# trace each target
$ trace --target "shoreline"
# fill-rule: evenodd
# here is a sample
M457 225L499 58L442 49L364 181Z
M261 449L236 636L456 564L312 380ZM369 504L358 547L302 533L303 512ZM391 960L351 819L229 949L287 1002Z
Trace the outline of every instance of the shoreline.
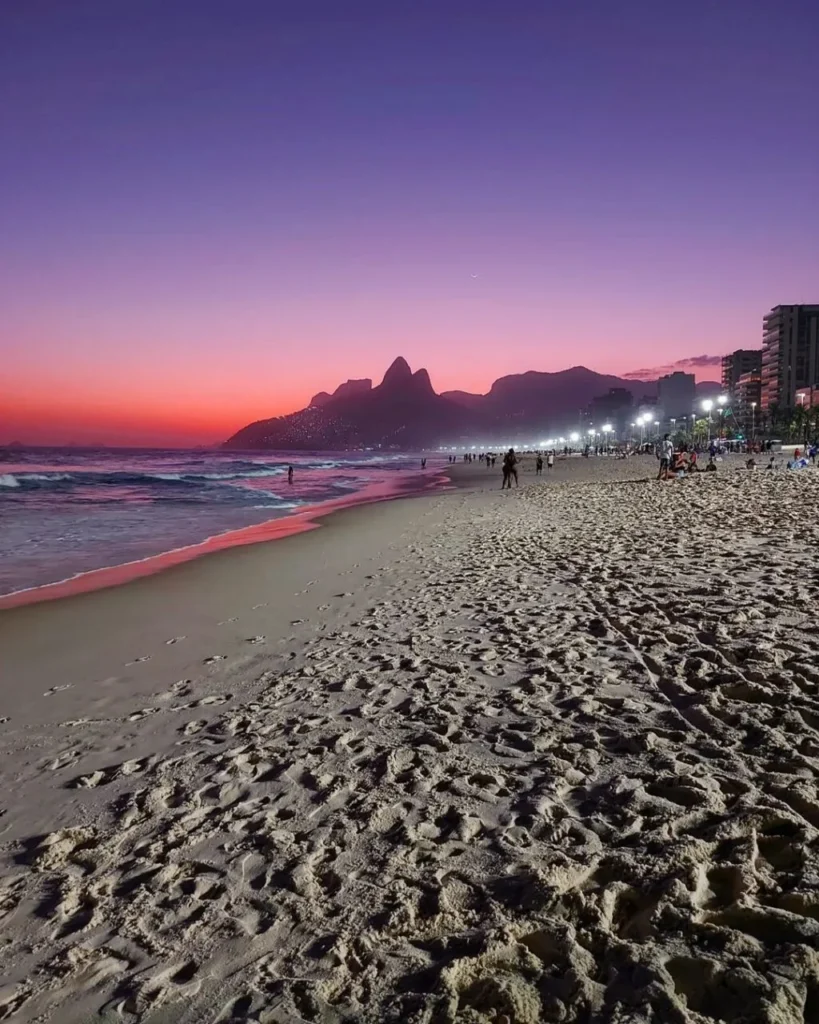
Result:
M374 484L348 495L304 507L295 513L211 536L199 542L131 561L84 571L65 579L32 587L22 588L0 596L0 612L121 586L143 577L156 575L174 567L221 551L280 540L319 528L324 518L340 511L373 504L420 496L433 490L443 489L452 481L442 468L440 472L431 467L429 477L415 471L411 477L392 486Z

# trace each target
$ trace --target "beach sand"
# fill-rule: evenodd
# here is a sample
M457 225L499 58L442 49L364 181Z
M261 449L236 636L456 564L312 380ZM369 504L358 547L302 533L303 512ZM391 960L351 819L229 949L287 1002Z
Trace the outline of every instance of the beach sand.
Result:
M572 459L537 481L527 461L518 491L501 493L499 467L455 466L456 490L335 513L309 534L221 552L109 590L0 612L0 752L1 756L0 1019L20 1022L105 1020L156 1024L384 1021L531 1024L541 1021L795 1022L819 1020L819 562L819 472L748 473L726 461L715 476L656 484L654 459Z

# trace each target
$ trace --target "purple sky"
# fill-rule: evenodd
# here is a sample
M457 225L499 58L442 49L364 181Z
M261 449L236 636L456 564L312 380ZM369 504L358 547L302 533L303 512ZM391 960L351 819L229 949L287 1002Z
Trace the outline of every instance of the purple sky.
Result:
M530 2L358 0L3 0L0 10L0 375L12 400L0 414L0 440L178 442L218 440L251 419L288 411L349 376L379 376L397 354L430 370L435 387L485 390L497 375L528 369L555 370L579 363L618 374L760 343L762 314L776 302L819 301L819 4L815 0Z

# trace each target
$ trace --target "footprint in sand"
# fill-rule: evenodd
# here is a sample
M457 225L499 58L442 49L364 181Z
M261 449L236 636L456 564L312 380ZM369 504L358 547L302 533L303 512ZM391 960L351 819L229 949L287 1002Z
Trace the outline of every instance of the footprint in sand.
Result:
M233 699L233 695L229 693L225 694L208 696L185 704L175 706L170 709L173 711L179 711L193 709L204 706L221 705Z
M202 664L209 665L226 659L227 655L214 655L207 657Z
M186 736L194 735L202 731L208 725L208 721L204 719L197 719L187 723L178 730L181 733Z
M166 645L172 645L177 643L187 638L184 636L180 636L169 639L165 641Z
M248 638L246 638L246 642L250 644L256 645L261 644L266 642L266 637L262 635L263 636L259 636Z
M156 757L147 758L129 760L117 765L98 770L89 774L77 777L66 784L66 788L96 788L127 777L143 773L146 769L158 762Z
M146 662L150 660L150 656L141 656L131 661L126 663L126 667L132 666L138 664ZM169 643L173 641L168 641Z
M238 621L238 617L232 617L225 620L218 622L218 625L221 626Z
M141 709L131 714L127 717L127 721L132 722L136 722L160 712L162 709L158 707L150 707Z
M46 691L43 695L44 696L54 695L53 694L70 688L72 684L62 684L64 685L55 686Z
M58 771L72 764L79 758L80 754L78 750L70 750L61 754L48 765L49 770L54 771Z
M254 606L252 606L252 610L257 610L262 608L267 607L267 602L263 602Z

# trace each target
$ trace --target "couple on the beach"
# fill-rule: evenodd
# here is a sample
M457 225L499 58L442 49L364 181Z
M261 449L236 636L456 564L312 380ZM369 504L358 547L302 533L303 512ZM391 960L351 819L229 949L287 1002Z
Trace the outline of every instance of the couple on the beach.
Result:
M511 489L513 476L515 483L515 487L519 486L518 474L517 469L518 459L512 447L504 456L502 465L503 473L503 478L502 489L508 488Z

